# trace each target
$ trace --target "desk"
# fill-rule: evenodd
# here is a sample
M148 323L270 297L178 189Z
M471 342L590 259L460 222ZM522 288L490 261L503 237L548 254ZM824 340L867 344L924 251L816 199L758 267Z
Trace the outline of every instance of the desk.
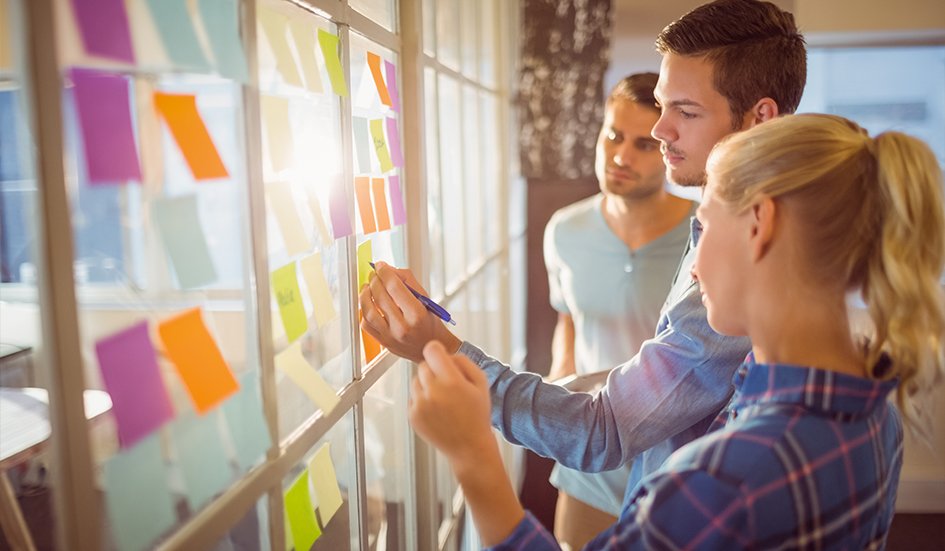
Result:
M45 448L51 432L48 413L48 394L46 390L35 388L16 388L0 387L0 526L13 549L35 550L25 521L22 515L14 492L6 474L7 470L38 454ZM97 418L109 411L112 405L110 397L106 392L95 390L85 390L84 395L85 416L89 420Z

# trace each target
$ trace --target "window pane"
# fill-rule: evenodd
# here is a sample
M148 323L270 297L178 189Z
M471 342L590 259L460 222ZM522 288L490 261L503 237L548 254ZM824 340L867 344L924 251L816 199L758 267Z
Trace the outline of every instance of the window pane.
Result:
M465 1L460 3L462 12L460 29L461 33L461 47L462 69L463 74L472 79L477 79L478 75L480 30L479 19L480 13L478 2Z
M484 224L494 217L494 211L485 211L483 203L483 189L487 184L482 180L486 175L482 170L480 155L481 151L479 124L481 117L479 110L478 91L471 86L463 85L463 124L462 173L465 196L465 212L467 216L465 225L467 270L472 271L482 262Z
M436 6L436 0L422 0L423 36L423 49L425 54L432 56L436 56L436 15L434 11Z
M459 40L460 36L458 10L460 9L458 0L436 0L437 53L438 60L445 65L455 70L459 70L460 50Z
M444 264L442 200L439 151L438 96L436 72L431 68L425 68L424 73L425 103L424 107L425 119L426 176L427 186L428 241L430 245L430 265L429 269L430 279L430 291L435 299L443 296L445 287Z
M350 6L380 25L389 30L394 30L394 14L395 6L393 0L350 0Z
M480 44L480 81L485 87L496 87L497 63L497 54L498 48L496 42L498 34L496 28L497 22L495 0L482 0L478 3L481 7L481 16L480 25L481 29Z
M444 232L444 253L447 293L459 284L464 276L466 267L464 247L466 227L464 218L467 212L464 202L462 163L464 152L461 146L459 88L457 82L450 77L442 74L439 77L439 133L441 176L441 186Z
M485 253L488 255L498 251L504 244L501 238L505 221L501 219L502 212L507 206L500 201L501 190L505 189L505 172L499 168L499 154L502 141L498 131L499 126L497 101L491 92L479 92L481 134L479 148L480 154L481 186L483 198L483 212L487 222L484 223L485 245Z

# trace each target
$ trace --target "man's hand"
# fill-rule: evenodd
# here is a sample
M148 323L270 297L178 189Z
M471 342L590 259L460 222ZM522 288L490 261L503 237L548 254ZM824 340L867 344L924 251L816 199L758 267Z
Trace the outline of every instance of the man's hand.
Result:
M398 356L418 362L423 360L423 347L428 343L435 340L443 344L450 353L457 352L462 342L447 329L437 317L428 311L411 293L406 284L421 293L427 294L409 270L394 268L382 262L378 262L369 282L359 292L359 302L362 318L361 327L381 344Z

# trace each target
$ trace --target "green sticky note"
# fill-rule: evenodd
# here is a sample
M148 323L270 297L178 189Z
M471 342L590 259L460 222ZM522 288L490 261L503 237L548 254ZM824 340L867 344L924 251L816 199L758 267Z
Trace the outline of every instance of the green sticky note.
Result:
M217 275L211 259L209 248L200 220L196 194L157 199L153 204L155 221L164 246L173 267L180 288L189 289L203 286L215 282Z
M284 505L292 539L295 549L301 551L308 551L321 535L321 531L317 523L309 492L309 472L306 468L284 494Z
M198 6L202 22L215 58L217 69L222 76L244 83L248 82L248 71L239 28L239 3L235 0L199 0Z
M296 264L293 262L276 270L271 273L271 287L275 296L286 333L289 342L293 342L305 333L308 327L303 301L296 274Z
M370 264L373 260L372 251L372 244L369 239L358 245L357 251L358 267L358 287L359 289L369 281L370 274L374 271Z
M210 64L205 55L197 37L196 31L192 23L193 19L186 0L146 0L158 32L161 36L165 49L175 66L187 70L206 71L210 70Z
M228 426L230 436L233 442L241 470L246 471L253 467L271 445L271 441L263 410L259 385L259 375L254 372L249 372L240 378L240 390L236 395L229 398L221 407Z
M233 474L224 451L218 427L218 412L212 411L205 415L199 416L191 414L183 416L176 420L172 426L178 461L185 483L185 492L192 512L201 509L207 502L226 488L233 478Z
M393 169L393 164L387 146L383 125L383 120L380 119L370 120L370 131L374 149L381 167L381 171L385 173Z
M154 433L129 449L110 458L104 465L105 496L110 527L117 548L125 550L142 550L152 547L156 539L178 521L168 485L158 433Z
M318 31L318 41L324 57L330 80L334 93L340 96L347 96L348 92L338 53L339 37L320 29Z

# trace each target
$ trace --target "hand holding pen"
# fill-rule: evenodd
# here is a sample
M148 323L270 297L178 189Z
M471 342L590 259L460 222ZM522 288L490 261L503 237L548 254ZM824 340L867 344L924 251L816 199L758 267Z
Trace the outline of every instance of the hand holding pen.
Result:
M416 298L423 304L426 309L442 320L455 326L456 322L452 318L449 312L444 308L428 297L407 285L405 281L404 285L411 293ZM372 261L370 265L372 269L376 269L375 265Z

